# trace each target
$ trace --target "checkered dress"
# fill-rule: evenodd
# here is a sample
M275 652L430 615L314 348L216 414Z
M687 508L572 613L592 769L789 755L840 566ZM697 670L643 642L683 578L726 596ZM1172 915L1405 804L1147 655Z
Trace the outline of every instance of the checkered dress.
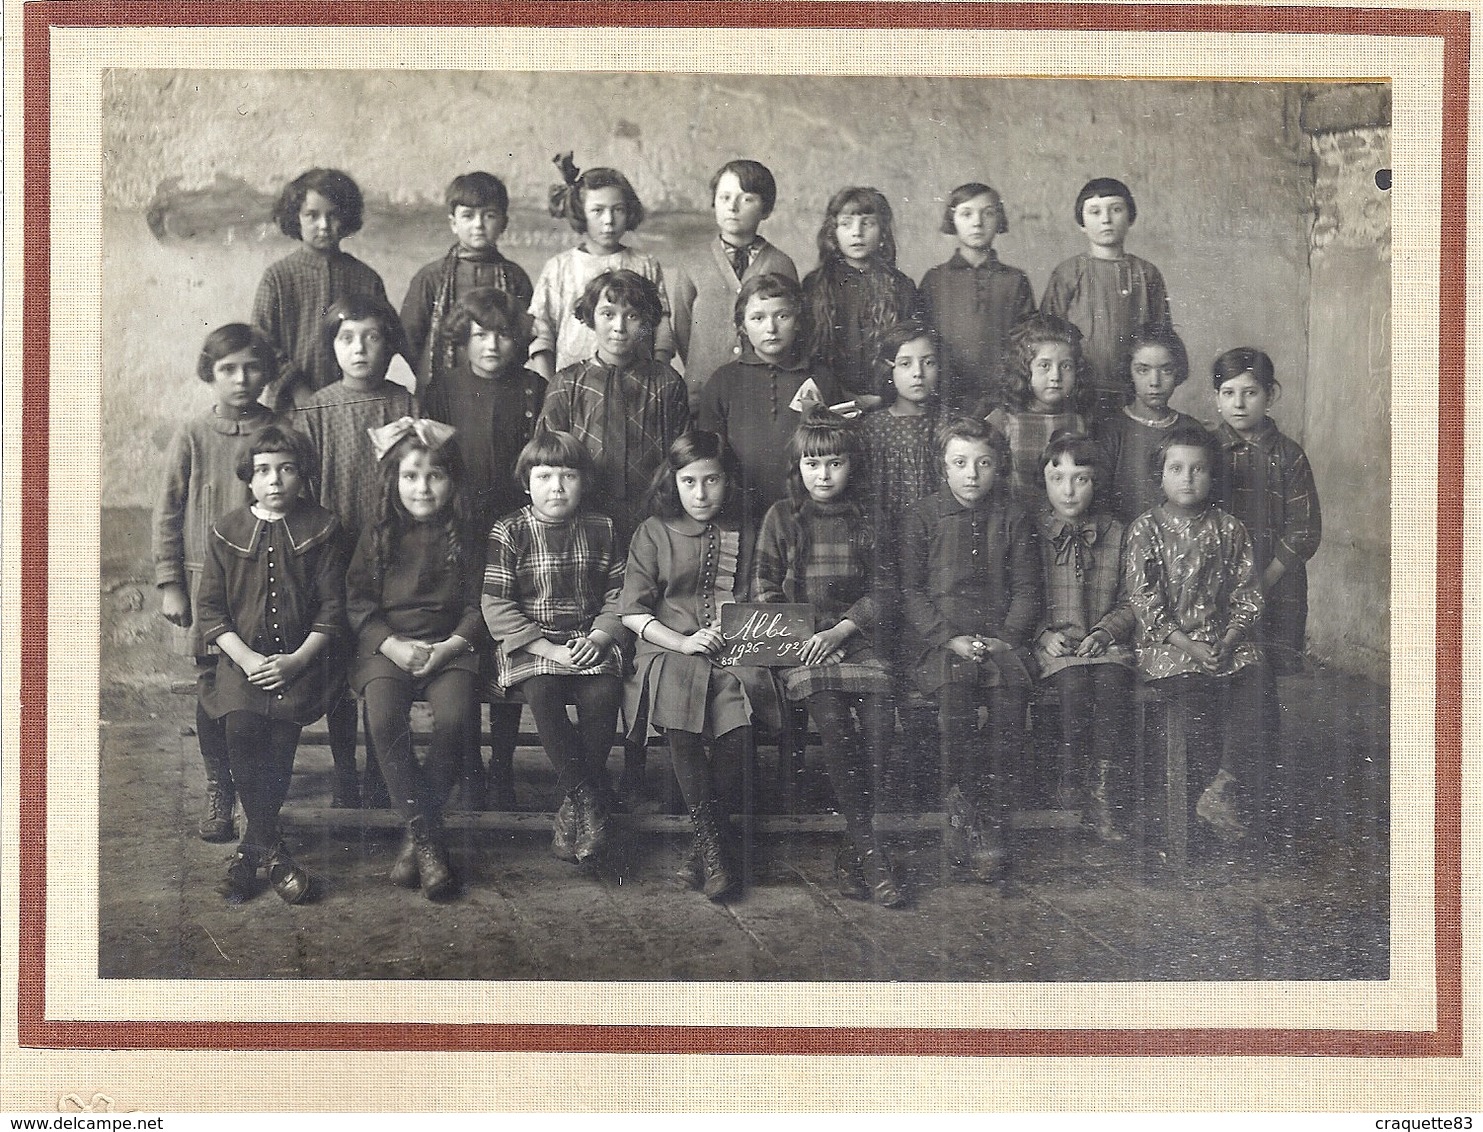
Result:
M490 531L480 604L495 645L494 690L499 694L535 675L572 675L573 671L527 651L526 646L543 636L554 643L565 643L570 637L596 629L609 633L619 644L627 638L617 611L623 582L623 558L616 553L613 520L596 512L583 512L566 522L552 523L537 518L529 505L497 521ZM578 671L578 675L624 674L619 648L610 648L598 664Z
M253 302L252 323L264 332L279 350L280 374L261 398L271 407L284 409L339 380L341 375L332 349L324 340L322 330L324 316L332 303L343 297L362 295L388 301L380 274L361 261L343 251L320 252L305 245L266 268Z
M1057 431L1067 431L1085 436L1087 429L1084 417L1074 412L1050 414L995 409L986 420L1005 436L1011 447L1011 479L1015 499L1031 513L1038 509L1045 496L1045 485L1040 460L1045 448Z
M1122 552L1126 527L1108 513L1088 515L1069 522L1044 506L1037 515L1040 551L1044 572L1044 606L1042 622L1036 634L1049 630L1065 630L1078 642L1094 630L1102 630L1112 637L1112 644L1101 657L1051 656L1037 644L1034 651L1042 679L1071 666L1111 663L1132 667L1135 661L1129 645L1136 619L1122 584Z
M754 600L766 602L808 602L813 608L815 631L829 630L847 617L861 630L847 641L842 661L777 670L789 700L799 701L818 691L841 691L853 694L889 695L892 689L889 672L873 651L868 640L875 621L875 604L871 592L872 563L859 530L868 522L850 504L807 504L803 516L796 515L790 501L775 503L764 518L757 546L753 588ZM810 523L811 540L801 571L798 562L804 533L801 522Z
M1245 524L1252 543L1255 569L1259 577L1274 558L1282 562L1286 572L1266 593L1262 632L1268 661L1279 675L1301 672L1308 605L1306 561L1316 553L1321 539L1321 511L1311 466L1301 447L1280 432L1269 418L1249 441L1223 422L1217 433L1223 455L1213 498Z

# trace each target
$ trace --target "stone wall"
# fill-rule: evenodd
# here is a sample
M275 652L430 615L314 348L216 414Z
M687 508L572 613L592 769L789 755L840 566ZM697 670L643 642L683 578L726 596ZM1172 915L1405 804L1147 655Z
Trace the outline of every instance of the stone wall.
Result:
M1011 228L996 244L1003 260L1027 270L1038 296L1054 264L1086 247L1072 214L1074 195L1089 176L1114 175L1132 186L1140 210L1128 247L1159 266L1169 284L1176 323L1189 345L1194 377L1174 403L1208 422L1215 417L1208 365L1216 354L1237 344L1259 345L1275 358L1286 393L1274 413L1282 429L1309 447L1333 526L1314 566L1314 644L1342 662L1363 637L1363 655L1384 656L1385 627L1318 628L1325 609L1365 607L1355 596L1387 592L1388 461L1363 460L1334 424L1334 405L1362 396L1381 452L1388 437L1388 354L1378 363L1388 299L1360 227L1359 152L1304 132L1304 89L1296 84L1009 79L882 79L629 74L188 71L124 70L105 76L103 116L103 506L148 507L156 493L160 457L178 420L209 405L210 393L193 376L194 355L206 331L245 317L263 267L293 248L267 218L282 183L312 165L337 165L355 176L368 198L366 228L345 247L380 271L397 304L415 268L443 253L450 240L440 196L452 175L482 167L506 178L515 204L504 249L532 273L574 237L544 210L553 154L572 148L580 165L612 164L629 174L652 215L631 241L663 258L711 234L707 183L714 168L733 156L754 156L775 170L782 193L764 232L807 272L817 261L814 240L828 195L845 184L875 184L894 204L901 267L915 278L951 253L952 241L937 231L946 192L965 180L986 180L1004 193ZM1335 185L1314 226L1314 162ZM1309 350L1309 334L1333 333L1336 349ZM1360 286L1344 257L1364 259L1369 282ZM1345 330L1357 316L1368 330L1363 344ZM1365 354L1355 366L1338 346Z
M1333 90L1304 114L1315 154L1314 221L1312 232L1308 384L1302 440L1318 477L1325 522L1323 546L1310 569L1310 641L1314 653L1377 680L1388 679L1390 619L1391 343L1390 174L1389 107Z

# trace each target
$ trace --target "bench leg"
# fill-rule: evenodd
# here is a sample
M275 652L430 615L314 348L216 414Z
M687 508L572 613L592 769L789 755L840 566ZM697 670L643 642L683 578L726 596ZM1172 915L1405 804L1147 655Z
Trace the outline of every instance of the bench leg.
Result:
M486 799L488 805L495 810L510 811L518 807L514 775L514 753L517 742L522 712L522 704L490 703L489 708L490 732L490 757L488 765ZM474 755L482 761L482 755Z
M784 813L793 814L798 813L801 778L804 771L804 753L807 740L808 721L805 706L785 700L781 706L782 724L778 740L777 785Z
M1188 754L1183 712L1174 704L1166 702L1164 711L1165 723L1165 766L1168 858L1171 864L1181 868L1186 862L1188 853L1189 819Z

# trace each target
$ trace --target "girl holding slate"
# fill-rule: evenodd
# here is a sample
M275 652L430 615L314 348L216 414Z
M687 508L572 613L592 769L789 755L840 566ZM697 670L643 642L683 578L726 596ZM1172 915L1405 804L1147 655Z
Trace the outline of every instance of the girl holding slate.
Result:
M760 667L717 664L726 646L720 630L721 605L744 598L753 541L750 526L736 522L741 496L737 459L725 440L715 432L690 430L673 442L650 487L651 515L634 533L620 603L624 626L638 637L633 674L627 681L626 702L630 740L645 742L650 728L667 734L675 774L695 828L695 840L677 876L715 901L737 890L744 874L723 834L725 814L734 806L749 814L745 787L753 757L752 719L759 715L775 729L779 723L778 701L770 672Z

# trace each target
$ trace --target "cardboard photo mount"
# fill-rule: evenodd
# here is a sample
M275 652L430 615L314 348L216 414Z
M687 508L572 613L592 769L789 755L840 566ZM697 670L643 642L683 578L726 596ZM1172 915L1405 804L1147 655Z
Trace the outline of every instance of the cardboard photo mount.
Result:
M827 1103L821 1084L854 1057L912 1058L917 1065L887 1069L888 1088L935 1073L943 1095L971 1105L971 1085L999 1059L1062 1059L1073 1076L1110 1057L1126 1067L1132 1096L1157 1097L1171 1070L1221 1079L1229 1057L1325 1058L1321 1073L1368 1098L1418 1095L1467 1100L1476 1083L1477 988L1465 984L1464 922L1477 925L1477 909L1463 903L1463 478L1436 478L1434 542L1411 547L1416 564L1435 574L1434 670L1413 674L1435 690L1434 729L1426 763L1434 777L1434 809L1422 823L1430 967L1420 972L1429 1024L1369 1027L1141 1025L1136 1017L1088 1029L992 1016L980 1027L820 1025L683 1025L636 1022L367 1020L332 1006L335 988L314 988L303 1016L247 1022L225 1004L256 988L234 988L228 998L191 988L157 988L204 1002L197 1017L93 1017L54 1009L68 979L88 976L61 963L56 919L69 848L58 822L58 729L77 724L65 714L66 666L52 650L67 610L57 602L63 550L75 537L75 499L59 453L76 454L76 440L54 413L59 327L70 322L54 248L47 237L67 215L53 192L67 175L74 117L95 114L56 83L57 68L92 39L136 43L141 66L161 44L177 53L183 32L199 38L205 60L239 29L298 28L324 66L338 66L335 29L437 38L456 26L499 32L538 29L590 49L589 29L611 27L705 54L706 37L724 29L754 29L876 43L872 66L886 67L905 36L1035 34L1067 53L1057 76L1107 75L1096 63L1105 36L1132 58L1129 40L1160 46L1209 36L1282 45L1306 37L1434 48L1437 101L1408 110L1435 125L1440 192L1433 211L1407 221L1420 231L1421 279L1435 279L1436 322L1418 328L1438 362L1421 433L1439 469L1464 467L1465 330L1474 321L1466 286L1471 11L1466 9L1060 4L605 3L512 5L352 3L290 3L36 3L7 6L7 202L12 205L7 244L6 382L5 684L19 692L6 706L5 898L14 936L4 939L5 1057L33 1074L4 1104L131 1073L141 1097L178 1099L182 1092L144 1084L140 1063L85 1051L453 1051L520 1054L797 1056L813 1066L802 1078L816 1093L783 1094ZM1026 1103L1058 1095L1052 1068L1017 1095ZM586 1062L587 1080L621 1076L618 1058ZM1400 101L1410 74L1354 71L1355 78L1391 78ZM1321 67L1313 57L1292 56L1292 78ZM1031 58L1007 73L1044 75L1043 61ZM596 55L590 69L619 68L617 58ZM1275 1108L1302 1098L1277 1088ZM685 1097L677 1071L670 1074L676 1104ZM1435 1059L1447 1062L1425 1073L1408 1068ZM201 1108L222 1104L201 1087ZM1397 290L1428 285L1397 277ZM828 1000L828 987L800 991ZM1241 1097L1264 1095L1249 1081Z

